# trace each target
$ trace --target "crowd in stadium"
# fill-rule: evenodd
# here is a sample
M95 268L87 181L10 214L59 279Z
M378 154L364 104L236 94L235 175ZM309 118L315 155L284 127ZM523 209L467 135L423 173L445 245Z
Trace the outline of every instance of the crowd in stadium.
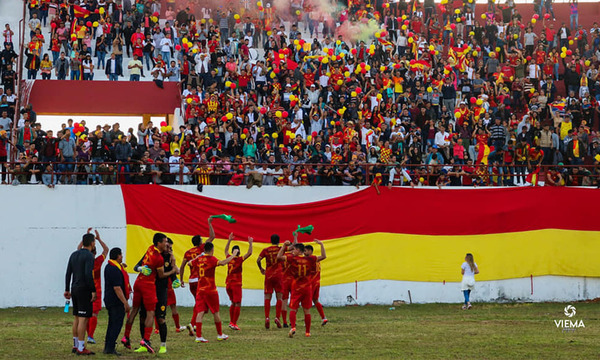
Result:
M600 156L598 127L600 92L600 28L597 23L578 23L578 1L570 2L570 23L556 21L551 0L535 0L533 5L517 5L511 0L497 4L491 0L485 12L476 12L474 1L401 1L373 5L368 1L349 1L349 7L328 7L325 1L278 3L266 1L231 3L217 9L203 8L201 2L84 0L75 5L65 0L30 0L24 77L49 79L138 81L142 77L154 80L159 87L167 80L181 83L184 125L174 129L168 124L140 124L137 129L120 129L118 124L94 128L70 120L57 134L45 130L35 119L35 103L19 110L16 134L10 132L15 106L14 83L17 54L12 48L14 33L7 25L2 61L0 161L6 161L8 141L18 149L17 166L3 167L2 182L55 184L128 183L266 185L509 186L535 184L542 174L546 186L598 185L599 166ZM525 19L519 10L533 6L536 13Z

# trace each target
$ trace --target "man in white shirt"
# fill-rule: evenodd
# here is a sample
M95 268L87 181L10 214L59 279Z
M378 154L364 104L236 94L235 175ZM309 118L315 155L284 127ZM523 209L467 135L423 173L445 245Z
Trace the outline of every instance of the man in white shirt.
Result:
M167 33L165 37L161 40L159 45L161 49L161 51L162 57L166 64L170 64L170 60L171 50L173 46L173 43L171 39L171 34Z
M436 134L435 137L435 143L443 154L447 162L451 158L449 157L450 153L449 154L450 146L450 134L445 131L445 127L444 125L440 125L439 130Z
M169 169L170 173L177 173L179 172L179 168L180 154L179 149L175 149L172 155L170 156L168 160L169 164Z
M166 73L165 69L161 66L158 64L160 64L158 61L157 63L153 69L152 69L151 73L153 77L153 80L158 87L163 88L165 88L163 84Z
M130 80L128 81L140 81L141 70L143 69L143 65L141 61L139 60L137 55L133 54L133 59L129 61L128 66L129 71L130 75Z

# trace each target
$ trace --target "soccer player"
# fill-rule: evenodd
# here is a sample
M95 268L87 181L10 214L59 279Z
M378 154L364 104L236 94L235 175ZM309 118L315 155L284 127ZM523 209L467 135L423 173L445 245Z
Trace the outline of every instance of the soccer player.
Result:
M298 308L301 304L304 312L305 330L306 337L311 337L310 331L311 321L310 309L312 305L312 280L316 271L316 257L309 257L303 256L305 250L303 244L297 244L293 245L287 240L278 252L277 259L281 261L286 260L291 268L294 279L291 290L290 311L290 324L291 328L288 334L289 337L293 337L296 332L296 318ZM292 251L288 253L285 251L291 246Z
M93 303L96 299L96 289L93 278L94 257L91 251L95 248L95 238L93 234L86 233L82 239L82 248L72 253L69 259L65 279L65 287L64 298L73 300L73 310L74 320L72 329L74 342L72 352L81 355L94 355L94 353L85 348L85 335L89 320L93 312Z
M219 298L215 283L215 271L216 267L226 265L239 254L239 250L233 250L232 255L224 260L219 260L213 256L214 252L214 243L206 243L204 253L191 261L192 265L197 266L199 274L196 297L195 310L197 317L195 322L196 330L196 337L195 341L199 343L206 343L209 341L202 336L202 323L204 315L207 311L212 312L218 336L216 339L220 341L228 339L228 336L222 332L222 325L219 310Z
M253 238L248 236L248 241L249 247L247 252L243 257L239 257L240 249L238 245L233 246L232 251L237 251L238 255L234 257L228 265L228 272L226 280L226 290L231 302L230 311L230 320L229 327L234 330L241 330L237 324L241 309L242 287L242 263L251 256L253 251ZM225 256L227 259L230 255L229 250L230 244L234 237L232 232L225 247Z
M157 301L155 309L155 325L160 335L161 344L158 353L162 354L167 352L166 346L167 332L167 326L165 320L168 295L168 286L169 280L177 280L178 269L175 263L172 251L172 240L168 237L165 251L161 252L164 262L164 277L157 277L155 282ZM147 317L145 307L141 307L140 312L140 322L142 337L143 337L145 330L145 321ZM143 260L143 257L133 269L140 272ZM148 352L147 348L142 346L134 352Z
M288 329L287 318L287 314L289 307L289 297L291 292L291 288L293 280L293 275L290 267L286 260L282 264L282 313L283 327ZM292 244L293 245L297 244L297 234L298 233L294 232L294 240Z
M95 258L94 263L93 275L97 296L93 304L93 312L91 317L88 322L87 333L88 333L87 342L91 344L95 344L94 334L97 326L97 317L102 307L101 272L102 265L108 254L109 250L108 246L102 241L97 230L95 230L95 239L99 242L103 249L103 251L101 255ZM81 241L76 249L80 250L83 246L83 243ZM91 254L96 255L96 247L94 247ZM92 229L90 227L87 232L90 233Z
M272 294L275 290L277 300L276 305L276 315L275 322L278 328L282 327L280 319L282 307L282 289L281 285L282 281L282 268L281 264L278 260L277 256L280 250L279 243L281 238L276 234L271 235L271 243L272 245L262 250L257 259L257 264L260 271L265 277L264 288L264 302L265 324L266 329L270 329L270 311ZM261 262L263 258L266 260L266 269L262 268Z
M315 274L313 278L312 285L312 299L315 306L322 320L322 326L326 325L328 321L325 316L322 304L319 302L320 286L320 277L321 269L320 262L326 258L325 248L323 244L320 240L315 240L315 243L319 244L321 248L321 256L317 257L316 268ZM305 250L304 255L308 257L314 256L313 253L313 246L309 244L310 245L305 245Z
M145 324L144 335L140 343L141 347L145 347L148 352L153 353L155 352L150 342L151 333L153 329L155 310L157 302L156 287L156 277L163 278L165 261L162 255L166 248L167 244L167 236L161 233L156 233L153 238L153 244L147 250L142 262L140 269L140 273L136 279L134 286L132 310L127 320L124 337L121 341L127 349L131 349L130 336L132 325L142 305L143 305L147 313Z
M202 243L202 238L199 234L192 237L193 247L185 252L180 268L180 277L181 287L185 287L184 277L186 266L187 264L190 268L189 285L189 289L195 300L196 299L198 276L198 268L189 264L191 260L195 258L203 253L205 244ZM212 218L208 218L209 236L204 243L212 243L215 237L215 233L212 224ZM197 314L194 309L189 325L187 326L190 337L195 335L194 325Z

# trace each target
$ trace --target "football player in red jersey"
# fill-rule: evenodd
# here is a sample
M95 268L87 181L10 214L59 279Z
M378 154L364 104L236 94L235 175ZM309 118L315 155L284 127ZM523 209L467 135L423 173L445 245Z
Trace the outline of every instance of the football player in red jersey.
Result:
M140 269L140 273L136 279L133 290L133 300L132 309L127 320L124 337L121 340L125 347L131 348L130 335L132 326L142 304L142 302L147 314L145 323L144 336L140 343L141 347L146 348L147 352L153 353L155 352L150 343L150 337L152 333L154 322L155 309L158 301L156 293L156 277L164 278L164 268L165 262L162 253L166 250L167 242L167 235L160 233L156 233L153 238L153 243L146 252L142 261L142 265Z
M93 304L93 313L88 323L87 330L88 335L87 342L91 344L95 344L94 335L98 319L98 315L102 307L101 272L102 265L108 254L109 250L108 246L100 239L100 236L97 230L95 230L95 239L99 242L103 249L103 251L101 255L95 258L93 272L93 277L96 288L97 297ZM80 242L77 248L79 251L83 246L83 242ZM96 255L96 247L91 251L94 256ZM87 234L91 233L92 228L88 228Z
M203 343L209 342L202 335L202 322L204 315L207 311L213 312L214 319L219 341L225 340L229 337L223 333L219 310L219 298L215 282L215 271L216 267L226 265L231 261L239 254L239 250L234 250L231 256L224 260L219 260L213 256L214 252L214 244L210 243L206 243L204 253L191 261L192 265L197 266L199 275L197 289L195 308L197 315L195 323L196 329L196 342Z
M248 236L248 241L249 247L247 253L243 256L239 256L240 250L238 245L233 246L232 251L237 251L238 255L231 260L228 265L228 272L226 280L226 290L231 302L230 311L230 320L229 327L234 330L241 330L237 324L241 310L242 288L242 263L251 256L253 251L253 238ZM225 257L228 258L230 256L229 249L231 241L234 239L233 233L231 233L225 248Z
M272 294L275 290L277 300L276 305L276 315L275 322L278 328L282 327L280 319L282 307L282 289L281 285L282 281L282 268L281 263L278 259L277 256L280 250L279 243L281 238L276 234L271 235L271 243L272 245L262 250L257 259L257 264L260 271L265 277L264 288L264 302L265 324L266 329L270 329L270 311ZM261 262L263 258L266 260L266 269L262 268Z
M320 262L326 258L325 248L322 242L315 239L315 243L319 244L321 248L321 255L317 259L315 276L314 274L312 285L312 300L318 312L322 319L322 326L326 325L328 321L325 316L322 304L319 302L320 288L320 277L321 269ZM310 245L305 245L304 255L308 257L315 256L313 253L313 246L309 244Z
M209 235L204 244L202 242L202 238L199 234L192 237L192 241L193 247L188 250L184 255L180 268L180 277L181 287L185 287L184 277L186 266L193 259L200 255L204 252L204 247L206 243L212 243L215 237L215 233L212 224L213 219L208 217ZM189 264L190 269L189 284L189 289L195 300L197 291L198 273L198 268ZM190 322L187 326L190 336L194 336L195 332L194 325L197 313L194 310Z
M310 309L312 305L312 280L316 271L316 267L317 257L304 257L304 244L297 244L293 245L287 240L279 252L277 258L281 261L286 260L291 268L294 279L291 289L290 312L290 324L291 328L289 332L289 337L293 337L296 331L296 318L298 307L302 305L304 316L306 330L305 335L310 338L310 332L311 320ZM286 253L287 248L291 246L291 253Z
M288 329L287 318L287 314L289 306L289 297L291 292L291 288L293 280L293 275L290 267L286 260L282 264L282 313L283 327ZM297 232L293 232L294 240L292 244L294 246L297 242Z

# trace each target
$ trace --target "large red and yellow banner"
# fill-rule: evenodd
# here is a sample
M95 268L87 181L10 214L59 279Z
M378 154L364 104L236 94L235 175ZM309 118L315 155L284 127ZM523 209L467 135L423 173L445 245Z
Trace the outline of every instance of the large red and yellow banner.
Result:
M473 253L481 271L478 280L495 280L547 275L600 277L600 221L597 217L596 207L600 202L600 191L592 189L539 187L533 188L456 189L440 190L436 189L380 188L380 195L372 188L322 201L283 206L248 204L218 200L165 187L152 185L122 185L122 191L126 210L127 232L127 258L129 262L137 262L149 245L155 232L163 232L174 241L175 255L179 262L184 252L192 246L191 237L197 234L208 237L208 216L216 214L231 214L238 222L233 224L216 219L212 222L216 233L215 256L223 259L226 240L232 231L243 254L247 249L247 237L254 237L254 255L244 263L244 288L262 289L263 279L254 261L262 249L268 246L271 234L279 234L282 241L292 240L292 232L299 226L314 225L313 235L299 234L299 241L324 240L328 258L322 264L322 286L372 280L395 280L428 282L461 281L460 266L466 252ZM224 287L226 268L217 271L217 284Z

